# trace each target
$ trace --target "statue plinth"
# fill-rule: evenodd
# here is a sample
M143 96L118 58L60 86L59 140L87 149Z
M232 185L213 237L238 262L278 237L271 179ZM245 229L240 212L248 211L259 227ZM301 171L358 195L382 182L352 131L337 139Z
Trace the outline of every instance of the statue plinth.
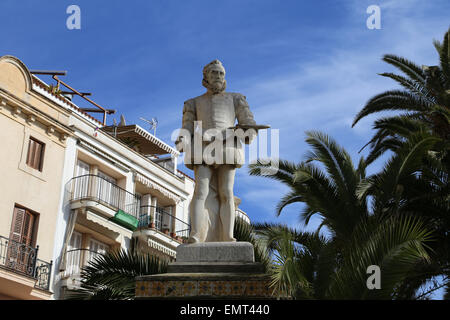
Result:
M175 262L169 264L167 273L154 275L136 277L136 299L159 299L163 298L180 299L273 299L272 292L270 288L270 276L264 273L264 268L262 264L254 261L254 253L253 244L246 242L206 242L202 243L180 245L177 249L177 258Z
M254 249L252 244L248 242L201 242L203 243L187 244L183 244L177 247L176 252L177 262L254 262Z

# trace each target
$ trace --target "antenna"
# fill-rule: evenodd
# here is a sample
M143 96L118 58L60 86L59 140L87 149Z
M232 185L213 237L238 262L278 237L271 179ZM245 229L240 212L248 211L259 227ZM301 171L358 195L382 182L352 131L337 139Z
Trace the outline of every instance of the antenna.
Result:
M156 128L158 124L158 121L156 117L153 117L152 120L148 120L142 117L140 117L140 119L150 124L150 130L154 129L154 136L156 136Z

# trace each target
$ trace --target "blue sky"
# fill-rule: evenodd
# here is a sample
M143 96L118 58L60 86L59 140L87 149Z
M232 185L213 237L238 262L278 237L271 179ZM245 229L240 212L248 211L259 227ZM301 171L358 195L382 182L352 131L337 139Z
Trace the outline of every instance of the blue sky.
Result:
M358 151L370 138L372 117L362 120L355 128L351 128L352 119L368 99L381 92L395 87L393 82L376 74L394 70L381 60L382 55L389 53L403 56L419 64L437 65L438 58L432 43L433 38L440 40L450 24L450 2L446 0L402 0L256 1L124 1L2 0L0 6L0 55L8 54L18 57L31 69L68 70L65 80L79 90L93 92L92 99L101 105L118 111L109 121L124 114L128 124L135 123L147 127L138 117L158 117L157 136L169 143L172 131L181 126L181 111L185 100L203 93L205 89L201 85L202 67L213 59L220 59L226 67L228 90L245 94L257 121L280 130L280 157L298 163L307 150L304 140L306 130L320 130L332 136L349 151L355 161L359 158ZM279 218L275 217L275 206L287 188L269 179L249 176L246 167L237 172L235 192L242 200L241 208L247 212L253 221L269 221L286 223L293 227L304 228L297 217L301 204L288 206ZM76 3L81 9L81 30L67 30L66 25L66 7ZM366 26L368 5L379 5L381 9L381 30L369 30ZM368 169L369 173L377 171L381 164L381 160ZM308 229L314 229L320 221L314 218Z

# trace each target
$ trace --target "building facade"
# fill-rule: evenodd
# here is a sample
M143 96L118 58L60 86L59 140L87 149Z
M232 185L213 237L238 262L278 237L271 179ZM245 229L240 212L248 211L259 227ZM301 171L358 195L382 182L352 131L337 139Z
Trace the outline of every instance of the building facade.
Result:
M32 77L24 64L13 56L2 56L0 60L0 141L2 152L0 171L0 299L50 299L52 295L50 289L50 276L53 269L53 245L55 241L55 231L62 184L63 169L68 137L73 134L69 126L70 113L36 92Z

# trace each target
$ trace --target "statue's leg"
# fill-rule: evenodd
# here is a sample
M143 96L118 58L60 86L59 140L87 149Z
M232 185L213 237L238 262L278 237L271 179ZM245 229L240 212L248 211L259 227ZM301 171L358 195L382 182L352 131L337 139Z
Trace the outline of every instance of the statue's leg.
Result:
M205 203L209 190L209 186L212 174L212 170L208 166L202 165L194 165L195 183L195 187L193 196L192 201L190 221L190 225L191 229L189 238L188 243L204 242L207 234L208 228L206 216Z
M233 236L234 229L235 215L235 210L233 190L234 184L235 171L235 167L231 165L222 165L218 167L218 175L217 173L218 181L218 190L220 201L220 216L222 232L222 241L237 241Z

